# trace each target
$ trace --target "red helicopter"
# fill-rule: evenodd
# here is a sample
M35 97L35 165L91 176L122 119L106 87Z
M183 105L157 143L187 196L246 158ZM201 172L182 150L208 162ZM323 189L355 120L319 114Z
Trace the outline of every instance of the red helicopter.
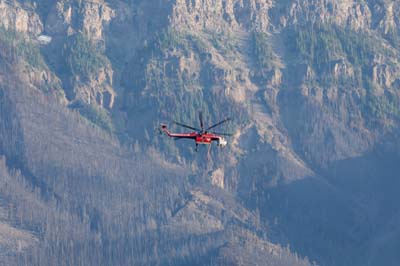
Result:
M227 144L227 140L222 136L231 136L234 134L213 132L209 131L209 130L221 125L231 120L229 117L205 129L204 126L202 112L199 112L200 128L201 129L186 125L182 123L174 121L173 120L174 124L178 125L182 127L194 130L196 132L186 133L171 133L167 128L167 124L161 124L160 130L164 132L168 136L177 139L191 139L195 140L196 148L196 153L199 144L203 144L208 145L212 144L213 141L217 142L217 146L224 148Z

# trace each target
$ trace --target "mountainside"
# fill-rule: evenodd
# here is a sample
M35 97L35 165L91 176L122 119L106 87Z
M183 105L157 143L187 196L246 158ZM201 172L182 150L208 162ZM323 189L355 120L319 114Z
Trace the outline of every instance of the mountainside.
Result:
M397 265L400 239L398 196L400 161L399 119L400 115L400 2L380 0L341 1L212 0L95 0L91 1L65 0L52 1L0 0L0 188L0 265L363 265ZM234 119L221 130L234 133L224 150L213 147L208 161L206 148L194 152L194 143L185 140L176 142L158 134L159 123L175 120L196 126L200 109L208 125L229 116Z

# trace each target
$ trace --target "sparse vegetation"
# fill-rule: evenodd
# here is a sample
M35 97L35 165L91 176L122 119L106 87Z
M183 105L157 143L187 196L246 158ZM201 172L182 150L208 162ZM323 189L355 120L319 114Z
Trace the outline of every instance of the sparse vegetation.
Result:
M10 58L13 60L23 60L31 66L35 68L44 68L46 65L43 58L39 48L35 44L28 40L20 33L10 30L5 29L4 27L0 26L0 48L2 51L2 56Z
M186 51L188 44L184 34L181 32L176 30L170 29L166 29L168 30L162 30L161 32L157 33L155 38L152 42L153 49L155 49L159 51L164 51L168 49L174 49L181 48Z
M400 118L400 108L399 99L394 95L389 92L385 95L374 95L373 91L374 92L377 85L370 80L366 80L367 94L363 102L363 109L365 116L370 122L374 122L381 121L386 122L394 118Z
M208 45L205 39L200 36L193 34L188 34L188 40L190 40L195 51L196 51L201 54L202 53L207 52L208 47L206 46Z
M77 109L82 116L87 119L92 123L96 125L110 133L113 133L114 129L113 123L110 116L106 110L95 104L88 104L81 101L79 101L74 103L71 107L73 109Z
M391 27L385 35L384 37L385 37L394 48L399 49L400 47L400 38L399 34L395 28Z
M104 66L108 63L108 59L95 47L91 44L89 40L81 33L77 33L69 38L64 45L62 53L66 64L67 68L71 75L87 78L97 73L100 68Z
M289 31L287 36L288 46L292 56L300 56L301 59L309 63L317 69L334 60L344 57L356 67L361 67L369 65L374 55L378 51L383 54L389 56L393 55L390 50L384 47L378 38L363 32L356 32L350 29L337 26L322 24L318 24L305 27L296 27Z
M320 84L327 87L336 85L343 89L354 87L364 87L367 91L367 96L362 100L364 107L362 108L365 119L374 121L391 117L395 117L400 114L395 101L387 99L385 95L378 97L373 94L377 85L371 81L370 70L372 67L374 57L378 54L387 58L391 58L396 56L393 52L382 44L380 39L365 32L356 32L350 29L329 25L319 24L311 26L298 28L296 27L289 31L287 36L289 50L291 51L290 60L301 60L314 68L317 72L317 79ZM333 77L333 72L330 66L339 60L344 60L350 63L354 71L354 77L339 77L339 84Z
M267 37L266 33L260 32L253 32L252 35L252 50L254 54L256 61L257 67L258 67L265 70L266 71L271 71L276 66L276 62L277 58L273 50L270 42Z
M210 42L214 48L224 55L228 55L235 51L236 47L236 44L234 39L231 33L227 30L226 32L221 32L221 33L213 31L207 32Z

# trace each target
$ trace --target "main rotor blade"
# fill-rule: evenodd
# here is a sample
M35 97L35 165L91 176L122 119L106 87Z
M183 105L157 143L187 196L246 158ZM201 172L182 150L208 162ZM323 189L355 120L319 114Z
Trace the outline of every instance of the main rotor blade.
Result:
M213 132L209 132L216 135L228 136L232 136L235 134L231 133L227 133Z
M201 129L202 132L204 132L204 128L203 119L202 111L199 111L199 117Z
M173 121L174 124L181 126L185 128L191 129L197 131L201 131L200 129L193 127L180 123L176 121Z
M206 129L205 131L207 131L220 125L231 120L231 118L227 117L229 118L227 118L223 120L218 123L215 124Z

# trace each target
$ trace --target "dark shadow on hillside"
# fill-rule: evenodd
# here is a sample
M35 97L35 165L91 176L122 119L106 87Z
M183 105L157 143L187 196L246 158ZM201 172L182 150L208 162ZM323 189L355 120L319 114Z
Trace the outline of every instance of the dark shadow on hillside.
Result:
M392 251L396 249L392 245L400 241L391 239L390 243L375 243L382 235L390 234L387 223L396 223L400 209L398 205L400 198L398 191L400 180L398 176L400 169L400 158L396 143L396 137L392 141L388 141L367 154L360 157L336 162L330 165L320 173L320 177L311 177L263 191L262 198L259 202L260 212L263 219L267 219L272 230L271 238L285 247L290 242L290 248L302 256L306 256L322 265L369 265L393 265L400 259L400 255ZM374 252L373 259L368 255L374 245L378 245L378 250Z

